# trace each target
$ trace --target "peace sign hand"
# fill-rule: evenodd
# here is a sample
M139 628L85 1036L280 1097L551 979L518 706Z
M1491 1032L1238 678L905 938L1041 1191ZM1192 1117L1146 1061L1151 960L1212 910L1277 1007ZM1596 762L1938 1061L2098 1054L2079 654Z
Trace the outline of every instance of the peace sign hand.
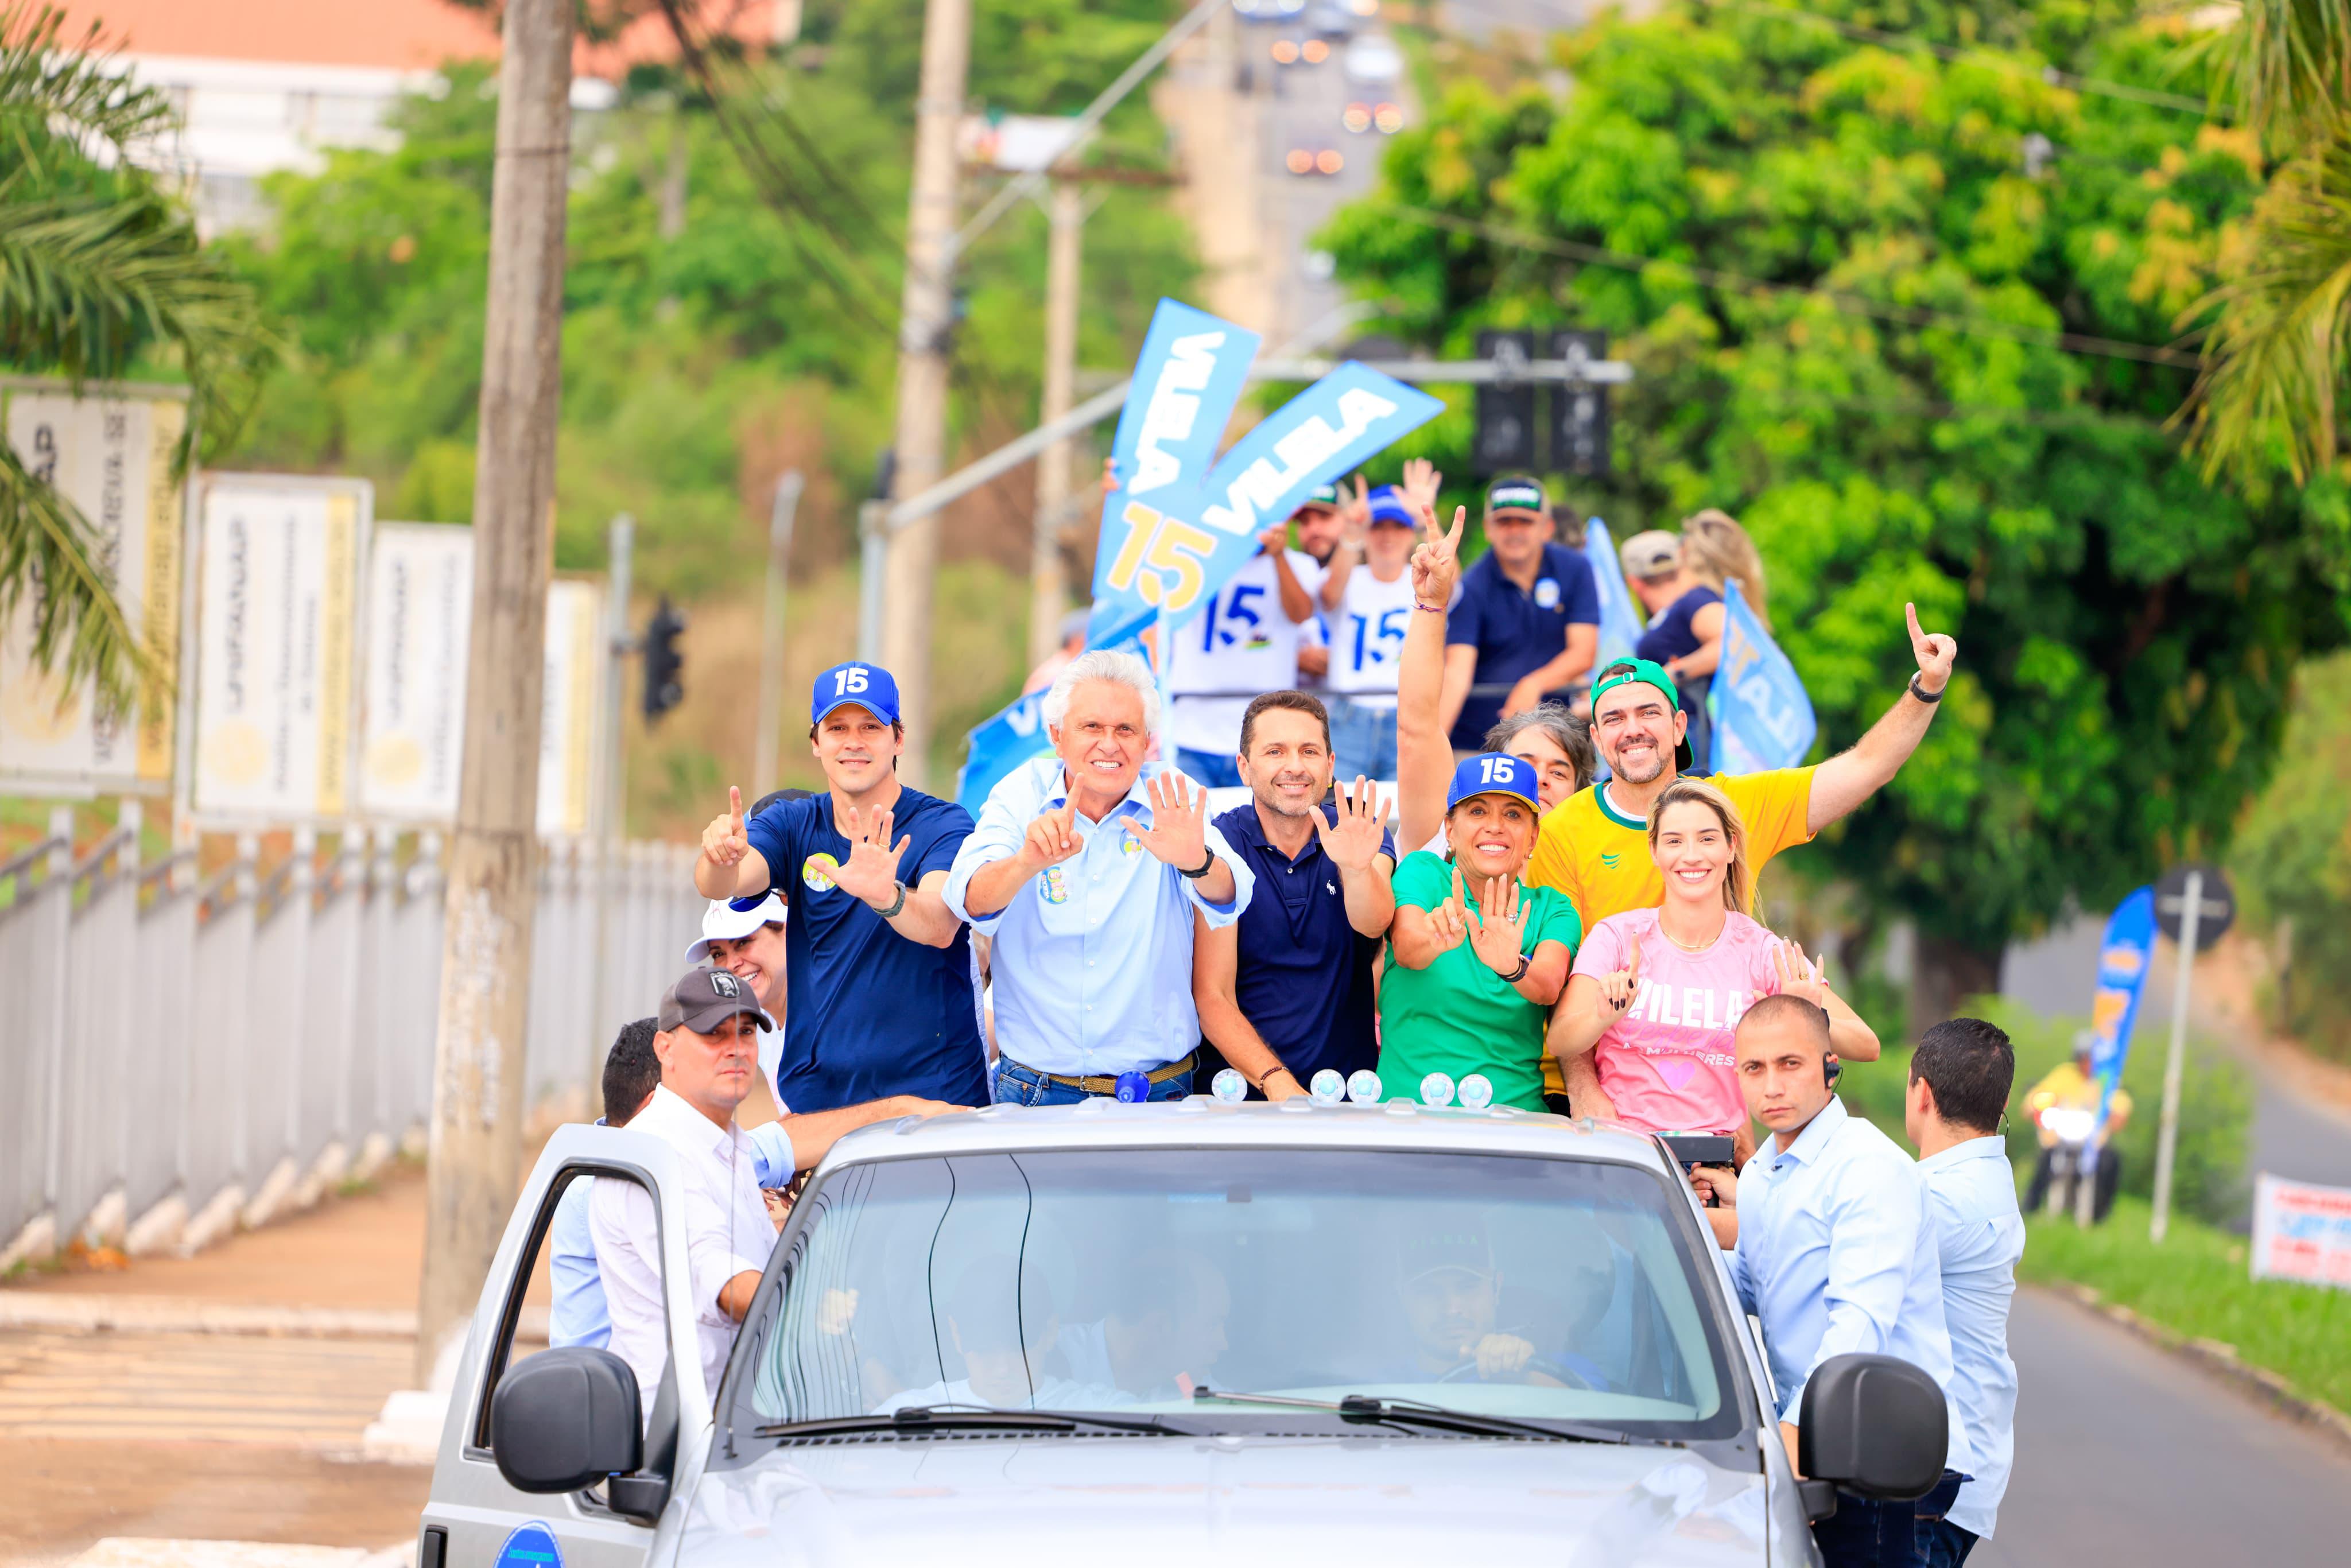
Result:
M1627 967L1597 977L1603 999L1614 1017L1620 1017L1630 1009L1638 995L1641 952L1637 942L1633 947Z
M1806 956L1800 944L1788 942L1773 947L1773 964L1778 976L1780 993L1800 998L1817 1007L1824 1007L1824 996L1828 989L1823 966Z
M1343 788L1335 792L1336 823L1329 822L1319 809L1311 814L1311 821L1324 852L1343 872L1367 872L1381 848L1385 813L1375 786L1358 774L1352 791Z
M1418 604L1434 610L1447 608L1459 575L1458 547L1466 521L1466 507L1457 507L1450 530L1441 535L1437 531L1433 507L1421 507L1425 531L1424 542L1416 547L1411 559L1414 594Z
M1438 954L1448 952L1461 946L1468 936L1469 922L1465 907L1466 900L1460 871L1457 865L1453 872L1453 894L1427 912L1432 937Z
M887 807L876 810L869 823L859 807L848 808L850 852L848 859L831 873L834 883L844 891L879 909L895 901L898 866L912 840L909 834L891 848L890 836L894 815Z
M730 786L728 809L712 820L703 831L701 848L703 856L716 865L723 867L737 864L749 849L742 807L739 787Z
M1209 858L1205 842L1207 792L1204 788L1195 795L1187 779L1180 773L1165 772L1153 778L1147 787L1154 821L1148 828L1129 818L1126 831L1150 853L1165 864L1186 872L1202 866Z
M1919 688L1930 695L1940 693L1948 683L1956 659L1957 644L1954 637L1939 632L1928 633L1922 630L1915 603L1905 603L1907 628L1917 665Z
M1348 497L1343 486L1341 492L1343 497L1342 518L1344 538L1352 545L1361 546L1368 528L1371 508L1368 497L1368 486L1364 476L1359 472L1352 478L1355 492Z
M1489 880L1479 904L1479 921L1469 940L1478 957L1499 976L1508 977L1517 972L1524 957L1523 946L1525 929L1531 914L1531 900L1522 900L1517 879L1496 877Z

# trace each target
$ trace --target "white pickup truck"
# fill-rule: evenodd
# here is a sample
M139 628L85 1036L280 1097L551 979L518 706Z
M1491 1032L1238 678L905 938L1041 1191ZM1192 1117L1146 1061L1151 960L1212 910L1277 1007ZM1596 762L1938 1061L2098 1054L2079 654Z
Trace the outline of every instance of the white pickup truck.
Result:
M1502 1111L1290 1103L1233 1106L1201 1097L1173 1103L992 1110L880 1124L842 1140L817 1171L778 1237L716 1388L705 1387L674 1154L649 1133L566 1127L548 1145L510 1221L470 1329L421 1528L420 1568L638 1568L922 1563L972 1565L1458 1563L1753 1565L1815 1563L1807 1520L1834 1507L1834 1482L1872 1497L1919 1496L1941 1471L1946 1406L1931 1378L1887 1357L1845 1356L1816 1372L1806 1397L1804 1482L1796 1481L1778 1437L1762 1348L1674 1156L1662 1141L1615 1127ZM516 1323L565 1186L590 1178L641 1183L659 1217L671 1354L653 1397L609 1349L517 1350Z

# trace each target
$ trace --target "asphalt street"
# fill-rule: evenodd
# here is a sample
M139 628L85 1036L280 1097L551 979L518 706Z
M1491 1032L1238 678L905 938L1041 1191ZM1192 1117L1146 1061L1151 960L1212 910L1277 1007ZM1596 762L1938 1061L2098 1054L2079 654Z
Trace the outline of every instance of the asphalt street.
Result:
M1344 39L1327 38L1331 57L1318 64L1276 65L1270 52L1277 40L1301 41L1310 35L1299 25L1246 26L1240 38L1249 86L1263 106L1260 223L1269 254L1289 259L1274 280L1269 350L1313 326L1343 303L1344 294L1315 258L1314 235L1337 207L1371 191L1388 138L1376 132L1350 133L1341 122L1348 103L1394 99L1412 110L1408 81L1375 85L1350 82L1343 68ZM1285 162L1291 151L1338 152L1343 162L1336 175L1290 173ZM1376 24L1363 21L1357 31L1380 32Z
M2187 1363L2063 1298L2021 1290L2012 1313L2010 1340L2020 1379L2015 1469L1995 1534L1970 1556L1971 1568L2075 1568L2098 1563L2141 1565L2308 1564L2343 1561L2351 1534L2351 1448L2279 1416L2224 1379Z

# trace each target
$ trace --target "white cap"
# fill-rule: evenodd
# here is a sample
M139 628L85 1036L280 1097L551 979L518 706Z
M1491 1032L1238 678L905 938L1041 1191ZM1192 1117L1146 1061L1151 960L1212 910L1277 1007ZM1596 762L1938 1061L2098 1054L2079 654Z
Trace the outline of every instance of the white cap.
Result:
M716 899L710 901L702 923L702 936L688 946L684 955L689 965L700 966L709 961L709 941L744 938L768 923L781 925L787 920L786 904L772 890L761 902L747 910L737 909L732 900Z

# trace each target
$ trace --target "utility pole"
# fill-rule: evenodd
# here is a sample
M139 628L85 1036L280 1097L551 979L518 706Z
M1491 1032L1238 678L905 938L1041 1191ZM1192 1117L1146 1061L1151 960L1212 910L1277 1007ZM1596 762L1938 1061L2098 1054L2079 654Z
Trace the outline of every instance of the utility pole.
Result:
M525 1031L535 901L537 788L541 725L546 601L551 564L574 0L507 0L504 20L473 528L476 553L460 794L450 860L429 1149L427 1226L415 1359L419 1386L426 1386L444 1341L467 1322L518 1186Z
M804 484L802 473L794 468L778 476L771 507L769 545L767 567L765 613L756 750L750 778L756 792L765 793L778 779L786 662L786 617L789 556L797 507Z
M1067 416L1072 404L1079 318L1081 238L1084 215L1082 185L1073 178L1055 178L1049 201L1050 231L1040 426ZM1071 486L1071 442L1055 442L1040 455L1035 490L1036 510L1032 549L1032 601L1029 624L1029 661L1032 668L1051 654L1060 643L1059 623L1068 602L1061 543Z
M592 926L593 994L588 1082L590 1108L601 1115L601 1076L609 1042L620 1021L611 986L617 969L609 949L626 830L626 806L623 735L627 661L636 647L629 628L634 526L631 514L617 514L609 524L604 660L601 671L600 747L591 795L592 884L596 891Z
M955 140L965 100L971 0L927 0L925 23L900 333L893 496L908 497L932 486L943 471L958 163ZM933 581L937 552L937 521L934 515L894 531L887 540L883 661L899 683L906 735L901 771L917 788L926 783L932 722L930 668Z

